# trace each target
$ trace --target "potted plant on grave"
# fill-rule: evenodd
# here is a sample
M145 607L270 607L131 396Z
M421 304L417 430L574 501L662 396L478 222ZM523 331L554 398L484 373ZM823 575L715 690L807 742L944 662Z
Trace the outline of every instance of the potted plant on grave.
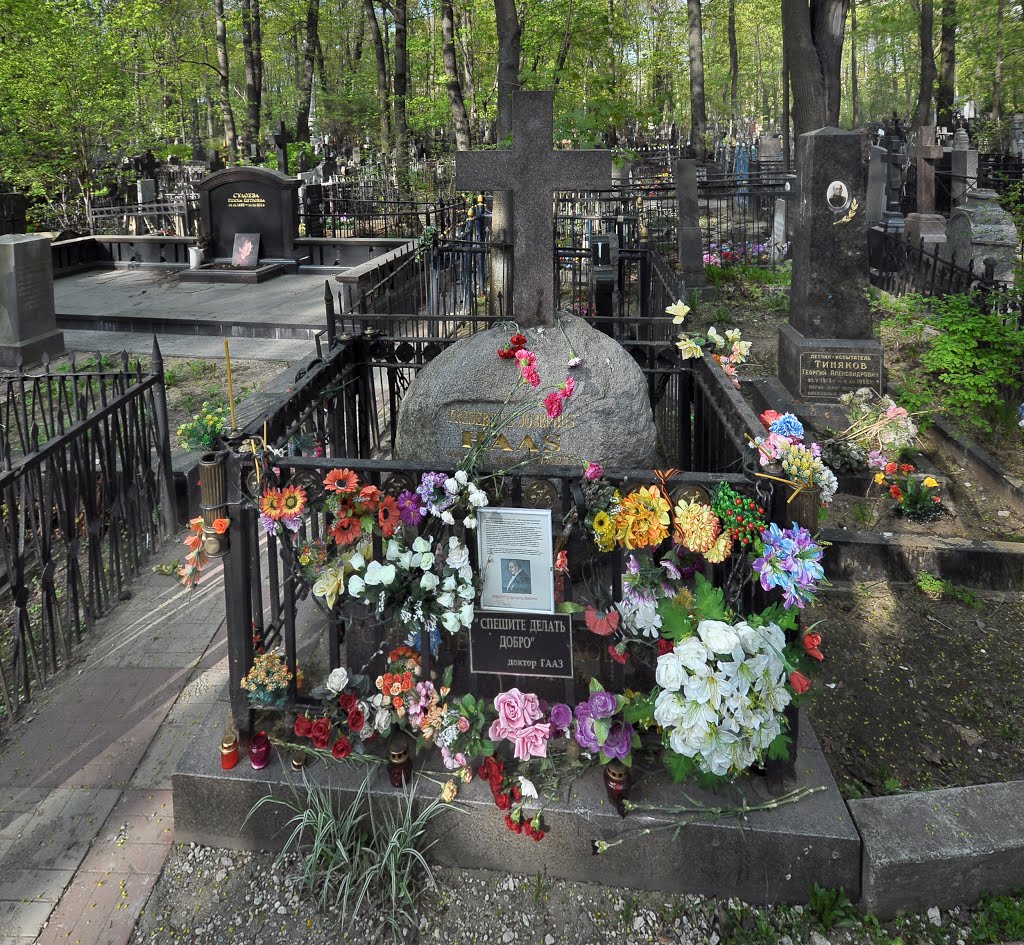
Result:
M208 255L211 251L215 240L215 234L211 233L207 234L201 233L198 237L195 246L188 247L189 257L189 269L198 269L207 261Z

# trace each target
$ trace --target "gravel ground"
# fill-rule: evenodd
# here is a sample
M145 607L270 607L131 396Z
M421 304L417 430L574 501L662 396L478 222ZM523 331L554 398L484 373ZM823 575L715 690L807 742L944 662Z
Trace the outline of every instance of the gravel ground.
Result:
M811 912L798 906L756 910L738 902L653 893L446 868L434 868L436 890L423 893L419 931L409 941L455 945L629 945L716 945L733 942L766 945L861 945L898 942L966 945L971 918L967 911L908 917L884 930L877 922L841 917L855 926L821 933ZM343 931L337 913L322 913L304 899L292 877L295 863L276 866L274 855L241 853L192 845L175 846L132 938L132 945L267 945L302 942L311 945L361 945L386 941L379 923L372 916L358 920Z

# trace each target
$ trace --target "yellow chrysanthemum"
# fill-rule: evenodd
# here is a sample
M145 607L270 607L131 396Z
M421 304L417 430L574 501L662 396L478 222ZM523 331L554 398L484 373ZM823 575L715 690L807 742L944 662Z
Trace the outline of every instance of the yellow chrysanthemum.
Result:
M721 534L715 543L704 555L705 559L710 563L722 563L731 553L733 543L727 534Z
M652 547L658 544L668 536L668 527L670 523L670 506L657 486L641 487L622 499L622 508L615 518L616 540L628 549Z
M677 504L675 511L676 519L674 535L676 541L695 553L704 554L713 547L721 531L721 522L708 505L697 502L688 502L684 500Z

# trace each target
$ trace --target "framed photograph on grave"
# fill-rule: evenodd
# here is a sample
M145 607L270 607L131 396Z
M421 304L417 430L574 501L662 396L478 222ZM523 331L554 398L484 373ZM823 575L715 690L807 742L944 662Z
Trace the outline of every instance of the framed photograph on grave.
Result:
M255 268L258 263L260 240L260 233L237 233L234 238L232 257L232 265L241 268Z
M511 508L482 508L477 511L479 564L482 580L480 606L485 609L544 614L553 614L555 609L551 510Z

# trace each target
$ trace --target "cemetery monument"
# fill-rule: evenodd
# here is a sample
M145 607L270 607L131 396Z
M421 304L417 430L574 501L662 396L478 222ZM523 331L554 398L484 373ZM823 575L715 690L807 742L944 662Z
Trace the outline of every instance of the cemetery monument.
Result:
M44 355L53 356L65 353L63 334L56 325L50 240L44 236L28 235L0 235L0 367L8 368L39 363Z
M874 337L867 298L868 272L865 257L867 225L859 133L826 127L800 136L798 216L793 240L793 274L789 323L780 329L779 354L779 379L792 396L810 404L836 402L841 395L865 387L882 393L882 348Z
M517 390L515 403L536 400L536 405L493 439L486 458L497 467L519 464L584 466L591 461L622 468L649 468L656 461L656 434L645 375L621 345L580 318L555 313L555 247L553 231L553 195L560 190L607 190L611 188L611 157L608 152L553 151L553 94L548 92L517 92L513 97L513 149L506 151L458 152L456 177L459 188L506 190L512 192L513 282L509 324L477 333L452 345L422 369L402 402L397 424L396 453L400 458L446 459L458 464L470 449L488 443L488 432L507 405L510 390L520 376L511 359L500 360L496 351L507 346L516 327L524 333L543 385L535 390ZM571 378L577 409L553 418L540 403L545 394Z

